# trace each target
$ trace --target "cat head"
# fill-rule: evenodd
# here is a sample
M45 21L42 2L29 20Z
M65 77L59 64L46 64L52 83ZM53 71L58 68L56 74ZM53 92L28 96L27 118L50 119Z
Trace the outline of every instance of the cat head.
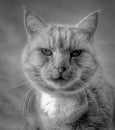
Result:
M27 34L27 38L28 42L23 52L22 59L22 60L24 71L26 75L35 88L50 91L68 91L68 92L77 90L85 86L91 82L98 68L98 61L96 55L96 54L93 43L93 38L96 30L98 19L99 10L90 14L82 20L76 25L69 26L65 25L50 25L46 24L43 20L32 11L26 8L24 8L24 19L25 27Z

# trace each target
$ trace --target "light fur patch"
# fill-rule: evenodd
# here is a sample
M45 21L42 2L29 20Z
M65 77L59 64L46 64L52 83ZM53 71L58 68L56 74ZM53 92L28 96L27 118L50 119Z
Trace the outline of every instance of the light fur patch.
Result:
M56 98L55 98L44 92L41 92L41 99L40 103L41 107L43 110L43 111L47 113L49 117L53 118L55 115L54 114L56 110L56 105L55 107L56 102Z

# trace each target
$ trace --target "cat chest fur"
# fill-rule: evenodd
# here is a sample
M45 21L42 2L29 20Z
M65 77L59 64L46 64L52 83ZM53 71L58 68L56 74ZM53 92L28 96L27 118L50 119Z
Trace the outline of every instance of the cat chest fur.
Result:
M49 94L42 92L41 93L40 106L41 112L40 110L42 122L46 125L48 124L50 127L52 125L56 126L60 126L65 124L68 123L72 122L74 120L78 119L87 109L87 101L86 96L81 94L82 95L81 99L79 96L73 97L75 98L71 97L61 97L53 96ZM45 126L47 127L49 126L47 126Z

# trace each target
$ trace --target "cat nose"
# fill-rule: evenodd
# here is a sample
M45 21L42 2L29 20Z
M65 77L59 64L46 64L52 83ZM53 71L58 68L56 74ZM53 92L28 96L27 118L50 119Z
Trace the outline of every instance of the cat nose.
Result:
M69 68L65 66L61 66L58 68L58 72L61 73L65 72L65 71Z

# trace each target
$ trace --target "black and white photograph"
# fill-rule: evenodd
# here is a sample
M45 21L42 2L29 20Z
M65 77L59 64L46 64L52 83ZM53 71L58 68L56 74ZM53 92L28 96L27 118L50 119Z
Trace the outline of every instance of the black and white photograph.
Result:
M0 0L0 130L115 130L115 1L113 0Z

